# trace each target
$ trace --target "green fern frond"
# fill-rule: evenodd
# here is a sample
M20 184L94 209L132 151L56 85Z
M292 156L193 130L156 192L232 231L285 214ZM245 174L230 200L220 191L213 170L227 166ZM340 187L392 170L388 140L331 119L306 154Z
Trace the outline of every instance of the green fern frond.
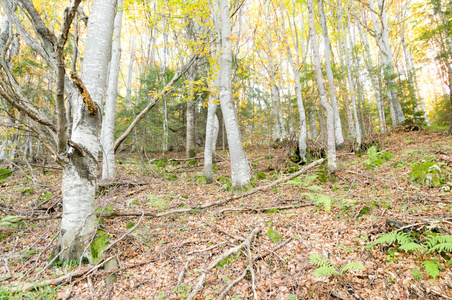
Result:
M365 266L359 263L354 262L352 263L347 264L343 266L342 265L341 273L342 275L345 271L350 270L364 270L366 269Z
M437 235L433 236L429 236L426 238L426 242L429 247L429 248L433 248L435 245L440 244L447 244L452 243L452 235Z
M339 273L334 267L328 266L323 266L325 267L320 267L314 271L314 275L317 277L325 276L328 277L335 274L339 274Z
M395 242L396 240L396 233L394 232L390 232L385 234L384 234L380 236L376 239L374 243L377 244L383 244L388 243L390 244Z
M425 252L426 250L427 249L423 246L419 244L412 242L407 242L409 243L402 244L399 249L405 250L405 252L412 251Z
M406 233L402 232L390 232L380 236L374 243L377 244L391 244L396 242L403 246L404 245L413 242L411 237Z
M329 196L323 195L319 195L316 201L316 204L319 205L323 205L324 208L326 212L330 212L331 211L332 203L332 198Z
M428 252L438 252L443 251L452 252L452 243L443 243L436 245L429 250Z
M329 260L325 258L320 254L314 254L309 257L309 258L313 264L317 267L330 267L334 269L334 267L333 263Z
M436 278L440 273L438 266L432 261L423 261L422 264L423 265L425 270L427 274L433 278Z

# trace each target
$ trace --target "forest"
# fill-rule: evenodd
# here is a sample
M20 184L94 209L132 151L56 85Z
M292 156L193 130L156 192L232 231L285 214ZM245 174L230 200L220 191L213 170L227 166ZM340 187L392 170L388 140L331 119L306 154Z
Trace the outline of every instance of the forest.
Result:
M0 0L0 299L448 299L452 299L452 0L61 0Z

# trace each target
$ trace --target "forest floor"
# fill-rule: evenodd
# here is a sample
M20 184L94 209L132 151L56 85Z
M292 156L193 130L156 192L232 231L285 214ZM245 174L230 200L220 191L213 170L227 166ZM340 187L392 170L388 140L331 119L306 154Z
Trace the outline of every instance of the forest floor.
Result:
M223 293L225 299L380 299L452 299L451 242L446 239L441 252L427 243L435 237L452 235L452 144L450 138L441 132L423 130L419 132L395 132L376 138L382 148L378 154L358 156L348 150L338 151L338 167L335 180L324 182L320 166L309 169L306 173L283 183L256 190L289 177L295 166L285 160L289 149L264 147L246 149L255 180L255 189L247 193L230 192L229 165L227 153L219 151L214 183L204 184L202 158L194 162L150 160L140 156L118 158L118 179L113 183L99 185L96 205L100 216L98 244L114 244L103 253L98 265L49 265L55 235L59 230L61 206L61 170L23 164L10 177L0 180L0 299L187 299L194 289L199 289L193 299L220 299ZM439 188L416 184L409 180L412 168L425 162L434 162L441 170L446 183ZM102 263L113 258L119 265L109 272ZM216 205L201 210L198 205L219 201ZM169 153L168 158L181 158L184 153ZM118 277L114 283L105 283L114 274ZM382 235L392 232L393 239L388 235L374 243ZM42 286L42 279L53 285Z

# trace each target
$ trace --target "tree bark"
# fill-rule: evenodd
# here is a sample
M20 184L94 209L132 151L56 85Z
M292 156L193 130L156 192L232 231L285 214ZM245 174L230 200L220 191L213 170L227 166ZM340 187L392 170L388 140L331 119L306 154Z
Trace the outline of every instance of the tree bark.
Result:
M381 0L377 0L378 4L379 12L376 11L374 0L368 1L371 12L370 12L375 33L376 42L379 48L384 70L385 81L387 88L387 93L389 102L392 121L394 127L404 122L405 118L401 106L400 101L398 98L395 80L393 59L391 47L389 40L388 28L386 12L384 5L385 3ZM377 21L377 13L380 20L380 22Z
M186 134L186 157L195 156L194 150L195 146L195 107L197 92L194 83L196 81L196 77L198 72L198 68L197 63L194 63L191 68L188 75L189 87L190 85L189 92L189 97L187 101L187 111Z
M309 22L312 51L313 51L313 61L314 67L320 99L320 102L327 115L327 147L328 169L331 172L335 172L336 168L336 146L335 141L334 118L334 112L332 108L327 99L321 70L321 66L319 54L319 47L315 30L314 9L313 0L308 0Z
M102 122L102 133L101 140L103 155L102 176L102 180L113 180L115 177L115 165L114 142L114 135L115 119L117 103L118 81L120 68L121 46L120 39L121 41L121 32L123 11L122 6L123 0L117 0L118 10L115 17L114 26L114 31L110 66L106 96L105 102L104 115Z
M327 25L324 10L323 0L318 0L318 8L319 12L320 22L322 29L324 43L325 63L326 71L329 87L329 93L331 105L333 109L334 113L334 120L335 130L336 144L339 146L343 144L344 140L342 132L342 126L337 102L336 91L336 87L333 74L331 61L330 54L330 44Z
M74 260L80 260L84 257L93 260L89 246L93 237L96 233L95 192L97 173L97 157L99 149L99 138L101 123L101 113L89 114L85 107L81 97L77 97L75 110L79 110L78 118L74 119L72 140L81 149L83 153L71 147L68 152L69 162L63 169L63 182L62 186L63 200L63 210L60 236L55 253L60 253L60 259L64 261ZM93 4L92 13L89 19L85 49L85 54L82 66L82 79L96 106L100 107L103 99L106 82L108 64L112 42L113 26L116 8L116 0L96 0Z
M219 79L218 74L211 74L216 78L211 82L208 106L206 126L206 133L204 155L204 176L206 177L207 183L211 183L213 180L214 171L213 173L213 159L215 152L216 145L216 141L218 136L218 129L219 123L217 115L216 117L216 112L218 104L218 87ZM214 41L214 45L212 47L213 53L217 54L217 45Z
M242 139L237 117L234 103L232 97L232 75L231 71L232 65L232 48L231 33L230 12L228 0L219 0L219 8L221 24L221 45L220 68L220 88L219 92L220 98L220 102L227 134L227 139L230 153L231 167L231 178L233 189L238 190L242 190L250 184L251 173L242 143Z

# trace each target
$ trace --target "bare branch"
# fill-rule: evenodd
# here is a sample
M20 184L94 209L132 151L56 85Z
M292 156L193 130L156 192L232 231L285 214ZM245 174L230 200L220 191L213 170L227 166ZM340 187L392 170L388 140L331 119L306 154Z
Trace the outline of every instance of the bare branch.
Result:
M183 66L176 73L170 82L164 87L162 91L151 99L149 103L140 113L133 121L125 131L115 142L114 148L115 152L116 152L121 144L127 137L133 129L156 104L170 92L173 90L175 84L189 69L193 63L199 59L199 55L197 54L192 56L190 60Z

